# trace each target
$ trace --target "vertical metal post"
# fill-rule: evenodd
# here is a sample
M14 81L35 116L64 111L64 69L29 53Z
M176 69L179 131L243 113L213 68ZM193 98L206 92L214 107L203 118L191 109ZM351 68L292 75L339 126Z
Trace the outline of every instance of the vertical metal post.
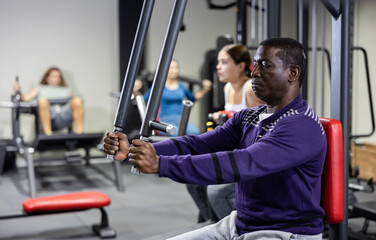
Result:
M343 211L344 218L341 223L330 226L330 239L347 239L348 221L348 188L350 145L350 135L351 131L350 127L351 109L351 78L350 80L351 72L351 20L351 4L352 0L330 1L322 1L323 3L332 14L332 56L331 93L331 118L337 119L341 121L343 128L343 152L344 160L343 167L344 187L343 191L344 195L344 207Z
M317 84L317 60L316 62L317 56L317 33L316 35L317 29L317 17L316 19L317 11L317 0L314 0L310 3L312 3L311 22L312 26L311 31L311 42L312 46L311 59L311 77L312 75L311 81L311 90L312 108L316 111L317 111L316 104L317 92L316 94Z
M322 5L321 10L321 94L322 92L321 101L321 116L325 117L324 116L325 112L325 102L326 104L325 97L325 52L325 48L326 28L326 10Z
M34 167L34 160L30 151L34 151L32 149L25 147L23 149L23 155L24 157L27 162L27 166L29 190L29 195L31 198L35 198L37 197L36 192L35 170Z
M190 112L193 105L193 102L189 100L183 100L183 108L179 124L179 127L177 136L182 136L186 134L186 131L188 123Z
M251 0L251 22L250 20L251 24L251 46L256 45L257 47L258 43L256 41L256 29L258 25L256 23L256 11L255 7L256 3L256 0Z
M268 1L267 6L268 4L268 8L265 10L268 11L264 14L267 14L268 19L267 22L267 30L268 28L267 38L276 37L280 37L280 11L280 0L266 0Z
M155 0L145 0L141 11L140 18L134 40L128 64L127 70L120 97L114 123L114 131L124 131L125 123L126 116L130 105L131 97L136 76L137 70L139 66L146 37L147 31L150 21ZM124 185L122 179L121 169L120 162L114 160L114 166L115 180L117 187L119 191L124 191ZM107 157L111 159L114 157L109 155Z
M299 0L298 4L298 39L307 50L308 48L308 22L309 22L308 18L309 14L308 9L309 4L308 0ZM308 84L309 86L308 78L308 74L307 73L304 79L303 84L301 88L301 92L303 99L307 100L308 98Z
M122 131L125 125L125 121L126 117L129 107L134 84L136 76L137 70L139 66L144 45L146 37L147 31L150 21L155 0L145 0L142 9L132 49L123 85L115 118L114 125L116 131Z
M262 0L258 0L258 41L259 43L262 42L264 36L263 35L263 3L262 5L263 1Z
M166 81L168 71L175 47L179 31L183 18L187 0L175 0L172 12L168 26L167 33L163 44L161 53L151 89L151 93L147 104L145 116L141 126L140 135L142 138L151 136L151 129L149 126L149 122L155 120L157 115Z
M237 26L236 25L237 32L237 42L238 44L247 45L247 9L246 0L237 0L237 22L236 20Z

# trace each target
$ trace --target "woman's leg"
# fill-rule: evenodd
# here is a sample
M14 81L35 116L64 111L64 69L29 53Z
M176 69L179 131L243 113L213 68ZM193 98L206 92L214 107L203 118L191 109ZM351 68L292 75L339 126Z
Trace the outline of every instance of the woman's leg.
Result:
M73 117L73 121L75 126L76 131L74 131L78 134L81 134L83 131L84 113L83 106L83 102L81 98L77 96L76 96L72 98L70 102L70 108L72 112Z
M49 135L53 134L52 133L51 124L50 105L49 100L48 102L47 98L39 98L38 101L38 113L39 117L42 127L44 134Z

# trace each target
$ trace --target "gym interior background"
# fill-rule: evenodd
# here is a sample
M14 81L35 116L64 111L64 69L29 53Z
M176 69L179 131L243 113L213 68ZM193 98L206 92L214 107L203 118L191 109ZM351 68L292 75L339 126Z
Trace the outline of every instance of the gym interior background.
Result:
M123 66L119 56L124 53L120 46L119 5L129 1L113 0L0 0L0 79L1 83L0 94L0 101L9 101L13 91L13 81L18 76L24 92L28 91L39 82L44 71L50 66L54 65L61 68L69 86L73 88L74 93L83 97L85 109L85 132L112 131L118 99L110 95L111 92L118 92L120 84L124 77ZM202 79L202 69L205 63L205 52L216 48L216 41L218 37L225 34L236 35L236 8L221 11L208 9L206 1L190 0L187 5L184 18L185 31L180 32L174 56L179 61L182 75L197 79ZM372 91L376 93L376 69L371 67L376 63L376 47L374 43L373 18L376 2L372 0L355 0L354 7L353 46L362 46L368 53ZM353 133L361 133L368 132L371 124L367 99L364 63L361 55L354 54L352 70L353 81L352 92L352 117L351 124ZM169 17L174 0L157 0L154 9L148 33L144 55L144 68L151 71L156 68ZM308 82L312 90L312 77L319 79L324 75L325 81L323 88L318 81L317 89L325 89L312 93L309 89L308 98L310 104L317 106L316 112L321 116L330 117L330 92L329 76L327 67L322 76L321 59L318 55L316 64L318 69L314 72L309 70ZM297 38L297 0L281 0L281 36ZM11 127L12 123L10 109L2 108L0 116L0 139L12 137ZM318 0L317 26L324 25L325 33L325 47L331 51L331 16L327 13L324 20L320 18L321 4ZM194 106L190 120L202 128L206 119L205 101L210 101L206 98ZM26 114L21 117L22 133L27 141L34 138L34 118ZM259 40L248 37L247 45L257 46ZM376 135L359 140L376 144ZM308 29L308 45L312 47L312 30ZM308 12L309 26L312 27L312 12ZM322 31L315 31L317 39L321 38ZM226 0L215 0L218 4L229 2ZM248 22L252 19L249 11Z
M118 99L110 96L110 92L117 92L124 75L120 70L119 55L119 17L117 0L59 0L55 1L35 0L0 0L0 7L0 67L1 86L0 91L0 101L9 101L12 93L14 79L18 75L24 92L29 90L38 83L44 71L53 64L61 68L68 83L73 89L74 93L83 97L85 110L85 132L111 130ZM189 1L184 16L185 31L180 32L174 56L180 62L181 74L192 78L201 79L202 68L205 63L205 54L208 50L216 48L216 40L219 35L230 34L235 38L236 30L236 8L221 11L208 9L206 1ZM376 2L371 0L354 1L354 32L353 45L366 48L369 58L372 92L376 92L376 69L371 67L376 63L376 47L374 43L373 18ZM173 4L172 0L156 1L147 37L145 51L145 68L153 72L157 65L170 14ZM352 132L361 133L369 131L370 126L369 107L365 95L366 87L364 65L362 55L354 54L353 81ZM297 38L297 0L282 0L281 5L281 36ZM0 138L11 138L10 109L1 109L0 120ZM192 109L191 120L203 129L206 118L203 100ZM22 130L25 138L33 138L32 116L22 116ZM331 40L331 15L326 13L325 26L325 46L330 52ZM330 116L330 97L326 96L324 112L317 108L318 115ZM316 79L321 79L320 66L321 57L317 57ZM316 105L321 106L321 91L317 90ZM361 140L376 144L376 135ZM248 37L248 44L256 46L258 41ZM328 78L325 87L325 95L330 94ZM308 99L312 106L312 93L308 92ZM317 25L320 26L321 18L317 15ZM229 1L221 0L215 2L221 4ZM321 31L317 31L317 38L320 39ZM319 10L322 4L317 0ZM325 79L329 76L325 70ZM311 36L307 38L310 44ZM248 22L252 19L248 15Z

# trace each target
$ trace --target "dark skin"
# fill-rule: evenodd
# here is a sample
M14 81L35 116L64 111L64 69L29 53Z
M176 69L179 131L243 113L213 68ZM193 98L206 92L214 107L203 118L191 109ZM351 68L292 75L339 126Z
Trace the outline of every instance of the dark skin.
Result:
M266 102L267 108L267 113L274 113L291 103L300 93L299 79L301 72L300 67L296 65L284 66L283 61L276 55L280 49L277 48L260 45L254 58L254 65L251 76L252 80L252 87L257 97ZM114 160L122 161L129 157L129 162L137 168L140 172L147 173L159 173L159 158L152 144L139 140L134 140L131 148L126 135L120 132L109 132L104 139L104 152L114 156Z
M254 65L251 76L252 80L252 87L256 96L265 102L267 106L267 113L274 113L286 106L296 98L300 94L299 79L301 70L299 66L295 65L288 66L284 66L283 61L276 55L280 49L266 46L259 46L259 47L254 58Z

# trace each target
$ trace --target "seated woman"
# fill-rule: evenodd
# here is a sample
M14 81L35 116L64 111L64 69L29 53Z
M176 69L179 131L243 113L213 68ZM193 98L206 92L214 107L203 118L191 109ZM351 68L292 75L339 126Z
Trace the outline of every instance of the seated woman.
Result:
M159 114L159 121L170 124L172 124L178 128L182 111L182 101L187 98L193 102L202 98L210 91L211 87L211 81L207 80L202 80L203 87L201 90L194 94L182 84L179 80L179 64L174 58L171 62L166 81L166 84L162 96ZM200 130L196 126L189 122L185 134L193 134L195 135L200 134ZM144 94L145 102L149 99L151 88ZM136 82L135 86L140 86L140 81ZM135 87L134 91L137 92L140 87ZM166 133L160 133L164 135Z
M50 67L44 74L38 86L36 86L29 92L25 94L21 94L21 101L27 101L37 100L38 113L44 134L51 135L53 130L54 131L69 127L71 131L72 123L74 121L75 129L74 133L81 134L83 131L83 124L84 116L83 103L80 97L72 95L72 91L68 88L60 70L55 67ZM61 99L67 99L67 103L63 104L50 104L50 100L58 100ZM14 84L14 90L21 93L21 87L17 80Z

